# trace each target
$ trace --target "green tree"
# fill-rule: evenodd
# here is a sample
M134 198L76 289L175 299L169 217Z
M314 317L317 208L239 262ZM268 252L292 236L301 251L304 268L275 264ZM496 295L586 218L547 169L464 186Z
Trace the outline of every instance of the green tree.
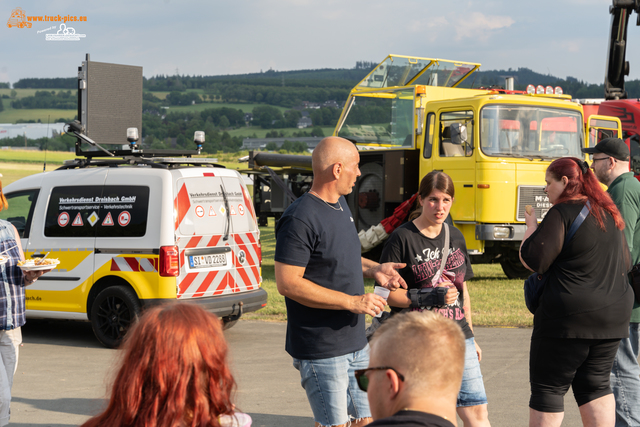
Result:
M278 150L278 146L276 142L272 141L271 141L266 144L265 149L269 151L274 151Z
M17 94L16 90L14 89L12 89L10 93L11 98L14 99L16 98Z
M296 141L293 143L292 150L292 151L298 153L302 153L306 151L308 147L307 148L307 144L301 141Z
M275 107L268 105L255 106L252 111L253 117L253 122L257 125L265 129L272 128L276 127L276 124L283 121L283 116L279 109Z
M318 137L323 137L325 136L323 130L319 126L315 126L311 131L311 136Z
M286 140L285 140L280 148L282 152L283 151L288 152L293 152L294 145L292 141Z
M226 115L222 115L219 120L219 127L223 128L221 129L226 129L230 127L230 123L228 117L227 119Z

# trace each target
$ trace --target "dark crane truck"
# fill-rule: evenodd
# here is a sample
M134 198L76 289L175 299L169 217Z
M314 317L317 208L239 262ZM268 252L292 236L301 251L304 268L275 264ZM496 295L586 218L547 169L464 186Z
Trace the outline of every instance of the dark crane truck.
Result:
M628 24L632 14L636 11L636 26L640 26L640 0L613 0L609 9L611 19L604 84L604 99L586 99L580 100L585 110L585 121L593 114L618 117L621 122L623 138L630 148L631 158L630 168L640 180L640 99L628 99L628 95L625 89L625 77L629 75L630 69L629 63L626 59ZM604 135L599 135L598 138L612 135L604 131ZM594 135L590 135L590 147L595 143L591 139Z

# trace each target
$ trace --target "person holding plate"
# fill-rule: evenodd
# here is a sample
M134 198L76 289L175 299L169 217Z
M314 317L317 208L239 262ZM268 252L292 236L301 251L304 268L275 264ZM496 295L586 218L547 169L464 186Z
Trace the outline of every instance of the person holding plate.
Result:
M22 341L21 326L25 324L25 286L33 284L40 276L51 270L29 271L23 271L18 265L19 261L24 261L24 256L20 242L18 231L10 222L0 219L0 355L1 359L0 370L0 427L9 424L9 410L13 377L17 367L19 348ZM2 185L0 181L0 211L8 208L8 203L2 191Z

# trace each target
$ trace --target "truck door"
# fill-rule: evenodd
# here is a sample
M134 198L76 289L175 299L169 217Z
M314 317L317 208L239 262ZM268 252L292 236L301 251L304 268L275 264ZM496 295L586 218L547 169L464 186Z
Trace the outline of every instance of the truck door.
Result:
M475 183L474 128L474 113L471 107L449 111L441 111L436 113L435 128L432 163L434 170L441 170L451 177L455 186L455 201L451 209L451 215L454 221L475 221L475 194L474 187Z
M588 147L592 147L602 140L608 138L622 138L622 128L620 119L616 117L596 115L591 115L588 119L587 127L588 141Z

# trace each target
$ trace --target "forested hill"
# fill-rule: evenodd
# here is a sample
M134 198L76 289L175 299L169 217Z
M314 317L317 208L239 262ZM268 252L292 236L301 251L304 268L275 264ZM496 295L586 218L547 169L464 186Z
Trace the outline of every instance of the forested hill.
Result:
M291 107L290 103L300 99L316 102L332 99L344 102L350 89L368 73L377 64L360 60L353 69L326 69L283 71L270 70L258 73L233 75L203 76L175 75L171 76L161 75L143 79L144 89L148 91L185 91L189 89L201 89L210 95L222 98L264 103ZM525 90L527 84L561 86L565 92L576 98L601 98L604 94L603 84L589 84L573 77L560 78L552 75L538 73L526 67L517 69L478 71L464 82L465 87L480 87L503 86L505 77L514 77L516 90ZM29 78L21 79L12 86L15 88L50 89L76 89L78 79L72 78ZM631 80L626 82L626 89L630 98L640 98L640 80Z

